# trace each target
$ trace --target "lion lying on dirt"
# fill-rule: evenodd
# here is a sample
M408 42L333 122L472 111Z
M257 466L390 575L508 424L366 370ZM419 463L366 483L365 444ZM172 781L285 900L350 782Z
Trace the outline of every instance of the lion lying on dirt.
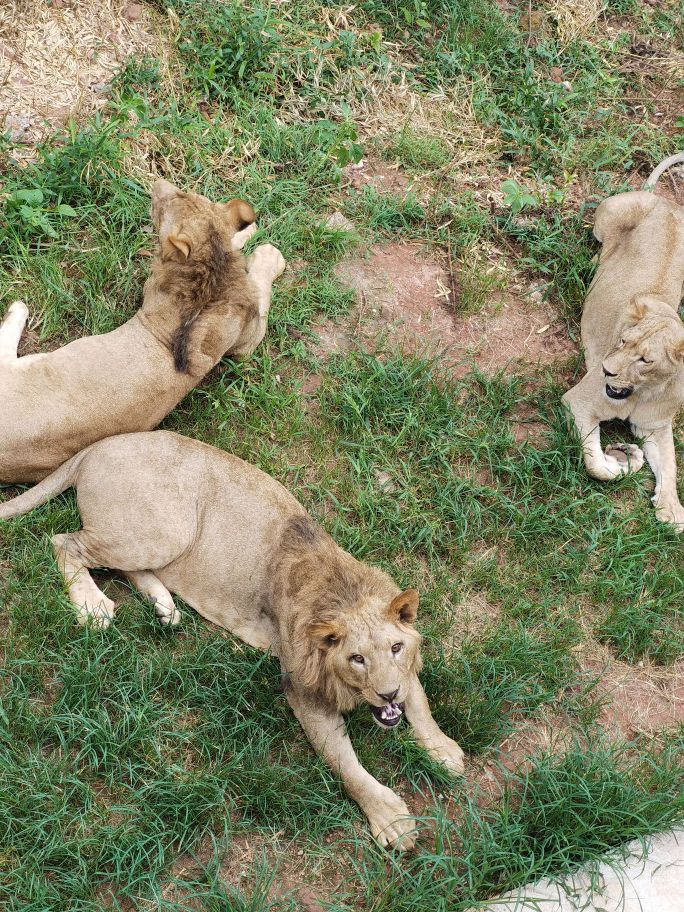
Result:
M23 514L72 485L76 488L83 530L54 536L51 543L80 620L107 626L115 605L99 589L86 568L109 567L120 570L153 601L161 623L174 624L180 619L170 592L176 593L203 616L258 648L271 650L280 659L287 682L286 696L310 741L367 816L373 835L384 845L411 848L415 824L401 798L370 775L358 761L340 715L366 700L376 721L385 729L395 726L405 712L419 743L454 773L463 771L463 754L459 746L437 728L418 678L420 637L413 627L419 599L416 590L401 591L385 573L355 560L318 527L283 486L258 469L225 452L167 431L109 437L81 452L32 489L0 506L0 520Z
M284 269L285 261L275 246L262 245L246 260L238 250L255 230L253 209L241 199L219 205L193 193L184 193L161 179L152 190L152 217L159 232L160 245L144 292L143 306L128 322L108 334L79 339L51 353L17 357L17 347L29 313L22 301L12 304L0 329L0 482L36 481L92 442L117 433L154 428L226 353L238 358L250 354L264 337L273 281Z
M593 477L605 481L642 468L644 454L654 473L656 484L653 501L658 519L684 529L684 509L678 497L672 421L684 402L684 326L677 313L684 286L684 208L647 192L629 192L605 200L596 211L594 234L603 245L599 265L585 303L581 325L581 336L588 371L582 380L562 397L572 415L581 438L587 472ZM634 435L643 441L643 450L633 444L611 444L603 451L600 442L600 422L613 419L629 420Z

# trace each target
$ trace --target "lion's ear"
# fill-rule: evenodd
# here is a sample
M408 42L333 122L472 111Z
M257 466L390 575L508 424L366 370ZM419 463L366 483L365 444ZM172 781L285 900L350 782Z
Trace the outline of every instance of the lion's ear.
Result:
M254 222L256 218L255 213L251 205L245 201L240 199L235 199L224 205L234 226L236 231L240 231Z
M644 296L635 296L631 303L628 313L629 320L632 325L636 325L638 323L646 316L648 309L648 299Z
M672 351L672 355L675 360L684 361L684 341L674 344Z
M419 601L419 593L414 589L410 588L401 593L394 598L388 607L387 612L388 617L392 620L407 624L413 624L416 620Z
M341 641L346 633L346 629L343 623L337 620L329 621L317 621L313 622L309 625L308 632L309 636L319 649L327 649Z
M184 233L178 234L168 234L161 242L163 258L164 260L172 259L178 262L185 262L191 254L192 244L190 237Z

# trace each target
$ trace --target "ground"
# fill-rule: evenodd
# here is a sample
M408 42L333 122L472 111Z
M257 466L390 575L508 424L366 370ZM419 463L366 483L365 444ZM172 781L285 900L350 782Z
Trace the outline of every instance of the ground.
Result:
M281 247L290 267L276 286L268 336L248 363L219 365L164 423L255 462L288 486L344 547L420 590L426 686L438 721L467 751L466 777L452 782L415 746L406 730L383 735L360 709L348 722L364 765L399 791L422 822L418 850L403 859L374 846L360 813L309 749L283 699L276 663L198 620L186 606L178 631L159 630L146 603L109 572L97 578L119 605L116 623L106 634L76 627L49 548L49 534L79 527L71 493L0 530L0 620L5 648L0 711L0 898L10 910L191 909L460 912L527 881L565 875L622 843L683 821L684 636L681 538L654 519L648 470L607 486L587 478L559 398L582 370L577 326L597 247L591 236L592 211L605 195L640 186L652 168L684 140L680 7L677 2L365 0L354 5L196 0L87 4L81 0L14 1L0 31L2 154L0 313L17 296L29 302L32 317L20 351L48 350L86 332L106 332L138 307L153 244L147 191L158 175L219 200L242 195L258 209L259 236ZM657 190L684 203L684 179L674 171Z

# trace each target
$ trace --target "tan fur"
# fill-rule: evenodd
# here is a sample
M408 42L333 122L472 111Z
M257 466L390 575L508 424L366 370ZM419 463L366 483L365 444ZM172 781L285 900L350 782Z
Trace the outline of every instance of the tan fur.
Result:
M678 497L672 423L684 400L684 327L677 313L684 286L684 208L646 192L630 192L607 199L597 208L594 233L603 246L598 267L584 306L581 331L587 366L586 376L562 397L581 435L586 469L591 476L604 481L640 469L646 457L657 479L653 501L658 519L684 529L684 510ZM601 450L599 422L617 418L628 420L636 437L643 441L643 450L634 444L613 444ZM629 391L627 398L611 398L609 392Z
M239 358L252 352L265 333L272 281L284 269L284 260L276 248L265 244L245 260L238 249L255 229L253 209L242 200L217 205L196 194L183 193L163 180L156 183L152 195L152 217L158 228L160 244L145 290L142 307L128 322L108 334L80 339L51 353L17 357L17 347L28 313L22 302L12 304L0 329L0 482L37 481L88 444L112 434L154 428L226 353Z
M107 625L115 605L98 589L86 568L100 566L120 569L153 600L161 622L174 623L179 619L170 593L176 593L205 617L256 647L270 650L280 658L287 685L285 694L311 742L365 812L380 843L411 847L415 825L404 802L361 767L346 733L341 713L365 701L378 709L401 702L418 742L453 772L463 771L462 751L434 722L417 675L420 668L420 637L413 627L419 597L413 589L402 592L385 572L356 561L314 523L299 504L281 485L253 466L219 450L172 433L159 431L110 437L79 453L38 485L16 499L0 504L0 520L24 513L71 485L75 486L84 529L52 539L58 562L81 620Z

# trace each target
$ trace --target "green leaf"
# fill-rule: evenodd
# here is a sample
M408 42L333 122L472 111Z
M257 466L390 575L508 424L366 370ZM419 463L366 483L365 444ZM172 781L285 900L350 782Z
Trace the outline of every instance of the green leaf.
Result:
M43 193L40 189L36 188L34 189L17 190L13 192L10 199L23 202L33 207L39 206L43 203L44 197Z

